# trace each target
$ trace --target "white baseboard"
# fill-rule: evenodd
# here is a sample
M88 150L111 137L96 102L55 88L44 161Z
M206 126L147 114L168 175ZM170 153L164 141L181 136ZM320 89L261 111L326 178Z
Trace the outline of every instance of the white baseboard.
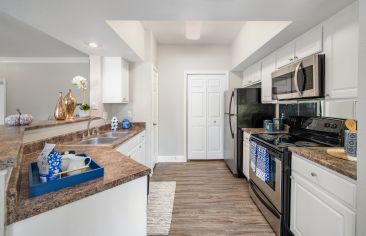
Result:
M158 156L157 161L158 163L167 162L187 162L186 158L183 156Z

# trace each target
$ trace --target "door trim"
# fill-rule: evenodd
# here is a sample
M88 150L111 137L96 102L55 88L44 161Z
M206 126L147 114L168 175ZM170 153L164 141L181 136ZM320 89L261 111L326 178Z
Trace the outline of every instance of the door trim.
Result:
M224 75L224 82L225 80L224 87L224 91L228 90L229 76L229 72L224 70L188 70L184 71L184 157L187 162L188 160L188 139L187 135L188 131L188 102L188 76L191 75Z
M158 118L157 119L156 131L157 133L157 140L153 140L156 138L152 136L154 135L153 131L154 127L153 121L154 123L154 109L153 100L152 98L151 105L151 135L150 146L151 144L150 150L150 154L152 159L150 159L150 163L153 173L153 169L158 162L159 158L159 109L159 72L156 66L152 65L151 87L151 96L153 99L154 82L154 78L156 72L158 78L157 84L158 82L157 95L157 114L156 114ZM153 150L156 148L156 156L154 156ZM154 147L155 145L154 141L158 142L157 143L157 147Z

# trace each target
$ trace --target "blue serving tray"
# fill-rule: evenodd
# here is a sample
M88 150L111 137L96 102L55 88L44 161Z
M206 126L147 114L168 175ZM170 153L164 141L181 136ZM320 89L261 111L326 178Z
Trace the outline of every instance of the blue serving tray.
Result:
M31 197L39 196L44 194L62 189L86 182L92 180L99 178L104 176L104 167L92 159L89 168L85 172L75 175L63 177L55 180L44 183L40 183L39 171L38 167L37 162L30 163L29 168L29 187L28 196Z

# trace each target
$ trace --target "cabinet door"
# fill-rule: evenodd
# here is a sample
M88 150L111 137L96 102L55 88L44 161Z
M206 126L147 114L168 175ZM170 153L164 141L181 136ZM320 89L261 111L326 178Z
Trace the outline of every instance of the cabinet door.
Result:
M329 19L323 24L324 36L325 69L325 75L326 99L353 98L357 98L358 70L358 32L359 34L358 25L358 19L357 4L353 4Z
M146 163L146 155L145 142L142 142L139 146L139 163L144 164L142 165L147 165L148 167L148 163Z
M122 92L121 96L122 100L122 103L128 103L129 101L129 63L124 60L122 60Z
M133 148L130 152L129 154L128 152L128 156L134 160L140 163L140 150L139 146L137 146Z
M322 26L317 26L304 34L297 39L296 38L295 45L296 43L295 48L296 48L295 53L295 59L301 59L303 58L322 51Z
M129 72L128 63L120 57L103 57L102 82L102 97L103 103L128 103L129 97L128 99L129 93L128 95L129 87Z
M248 85L249 85L249 81L251 80L251 67L249 67L245 69L243 73L243 77L242 86L245 87Z
M276 54L277 68L279 68L289 64L293 62L295 55L295 44L294 42L290 42L281 48L277 50Z
M329 195L305 179L293 172L292 174L291 189L291 218L290 227L293 234L301 236L312 236L316 235L329 236L351 236L355 234L355 213L334 199Z
M272 99L272 80L271 73L275 71L276 70L275 66L275 62L276 58L275 59L275 54L272 54L263 59L262 64L261 83L261 85L262 103L270 103L274 102Z
M243 154L243 172L248 181L249 179L249 174L250 158L250 145L249 141L244 141L243 149L244 147Z
M252 74L250 83L259 83L261 80L261 66L262 66L261 62L258 62L253 65L252 66Z

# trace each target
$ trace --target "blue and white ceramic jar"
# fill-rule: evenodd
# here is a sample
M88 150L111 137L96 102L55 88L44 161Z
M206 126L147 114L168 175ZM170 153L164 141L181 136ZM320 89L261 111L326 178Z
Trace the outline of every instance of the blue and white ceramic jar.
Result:
M116 131L118 128L118 121L117 117L113 117L111 120L111 129L112 131Z
M352 132L348 130L346 130L345 133L345 138L344 147L347 154L348 155L353 157L357 157L357 134L356 132Z

